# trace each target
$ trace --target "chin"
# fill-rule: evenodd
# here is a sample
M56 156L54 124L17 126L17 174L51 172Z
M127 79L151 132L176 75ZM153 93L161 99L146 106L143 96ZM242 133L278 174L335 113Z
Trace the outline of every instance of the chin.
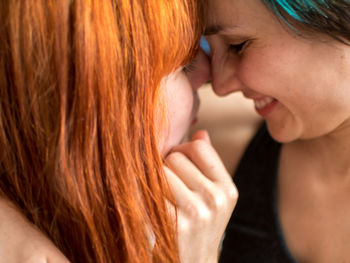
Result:
M286 126L280 127L282 126L277 127L274 125L269 125L269 123L267 123L267 128L271 137L276 141L280 143L289 143L299 139L300 138L299 133L296 128L297 127L292 127Z

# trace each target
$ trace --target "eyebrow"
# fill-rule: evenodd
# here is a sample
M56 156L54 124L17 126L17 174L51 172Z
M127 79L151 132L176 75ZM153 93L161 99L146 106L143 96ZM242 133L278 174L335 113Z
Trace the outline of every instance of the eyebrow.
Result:
M215 24L207 26L204 32L204 36L208 36L218 34L227 34L231 32L239 26L236 26L232 25L228 26L219 24Z

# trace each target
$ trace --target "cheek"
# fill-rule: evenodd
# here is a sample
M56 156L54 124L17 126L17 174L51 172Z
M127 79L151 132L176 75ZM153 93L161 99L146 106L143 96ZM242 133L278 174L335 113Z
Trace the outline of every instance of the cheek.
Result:
M175 79L165 90L164 94L166 109L168 124L167 129L164 130L162 134L164 143L163 152L166 153L173 147L180 143L187 131L190 125L192 120L192 116L193 102L194 101L192 87L191 87L187 78L181 75L181 76Z
M166 90L166 106L168 110L168 118L170 127L175 127L180 130L189 120L193 104L193 93L192 88L187 78L182 74L174 80L170 88ZM175 128L171 129L174 130Z
M273 97L279 100L283 100L284 97L287 98L293 97L293 84L298 76L299 67L297 65L297 61L293 52L283 49L283 46L277 48L271 45L272 46L259 47L250 49L241 59L238 74L241 81L245 86L247 88L259 93Z
M193 97L192 93L185 93L181 94L174 94L171 99L174 103L169 103L167 107L168 111L168 118L170 130L171 135L182 132L182 130L186 129L190 120L190 117L193 104Z
M310 138L319 136L327 133L333 130L348 118L350 114L350 104L346 102L350 100L350 90L346 84L350 83L350 79L340 83L334 80L344 79L344 76L339 76L339 70L335 66L332 72L329 67L330 62L325 60L324 56L320 58L317 54L305 53L302 48L298 51L263 49L258 52L251 52L242 58L238 74L245 87L255 92L273 97L279 101L283 107L283 111L281 123L287 119L291 121L290 132L299 129L302 138ZM305 54L313 54L307 58Z

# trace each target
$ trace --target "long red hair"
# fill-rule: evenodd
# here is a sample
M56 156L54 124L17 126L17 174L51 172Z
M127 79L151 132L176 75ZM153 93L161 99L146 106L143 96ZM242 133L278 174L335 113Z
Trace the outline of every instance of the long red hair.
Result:
M0 0L0 195L13 203L25 214L27 218L46 234L72 262L179 262L174 225L168 214L165 199L169 191L163 174L161 157L157 148L157 130L154 111L158 104L161 78L190 58L197 46L201 29L199 1L186 0ZM155 243L152 249L150 237L154 237Z

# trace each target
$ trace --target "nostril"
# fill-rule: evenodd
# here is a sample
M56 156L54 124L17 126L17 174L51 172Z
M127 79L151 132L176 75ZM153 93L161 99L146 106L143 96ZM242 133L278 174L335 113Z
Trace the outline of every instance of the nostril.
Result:
M227 95L227 93L223 87L216 84L212 82L211 85L212 83L212 88L214 92L217 96L222 97L226 95Z
M236 78L234 79L227 80L225 81L221 79L220 80L214 79L213 79L212 83L212 87L215 94L221 97L221 96L225 96L231 93L242 90L242 83Z

